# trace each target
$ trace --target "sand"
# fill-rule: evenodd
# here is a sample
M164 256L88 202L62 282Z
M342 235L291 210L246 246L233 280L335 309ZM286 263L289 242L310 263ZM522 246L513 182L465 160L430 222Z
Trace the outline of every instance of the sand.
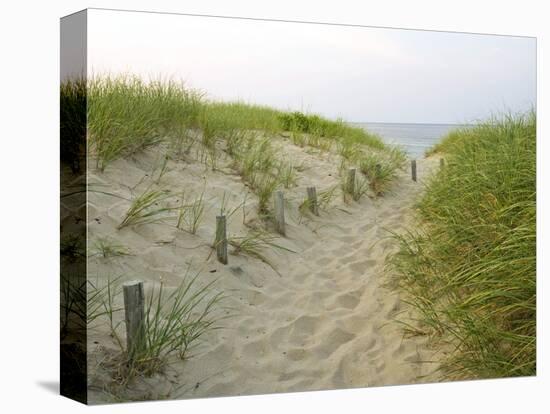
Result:
M188 360L171 362L164 373L133 382L119 399L188 398L376 386L438 381L438 354L429 347L425 337L404 337L401 327L395 320L411 313L400 294L385 287L389 277L384 269L386 256L398 248L387 230L401 232L413 219L411 206L422 192L422 182L438 164L438 159L418 159L419 182L412 182L409 169L403 171L390 192L379 198L364 197L358 202L344 203L340 196L335 199L333 207L316 217L299 215L297 207L304 198L307 186L315 186L321 191L339 183L338 156L292 145L286 138L278 137L279 154L303 166L296 187L287 190L286 236L276 242L296 253L270 249L266 255L276 271L260 260L243 255L229 255L229 265L220 265L209 246L214 239L215 219L225 192L229 207L239 206L248 190L241 178L221 160L221 171L206 170L204 165L191 159L169 162L159 185L172 191L198 194L204 186L206 207L204 219L196 235L177 230L174 218L161 223L139 225L116 230L130 203L133 194L138 194L156 178L153 171L163 154L163 147L152 148L131 158L114 161L103 173L91 170L88 177L91 187L117 196L94 192L89 194L89 244L101 237L107 237L128 248L132 255L110 258L90 257L88 267L90 279L104 282L108 276L143 280L147 290L161 279L169 289L177 286L188 269L201 272L200 281L205 284L216 279L215 290L225 292L224 307L231 317L220 322L224 329L207 332ZM88 338L89 351L90 399L92 403L112 402L115 391L100 363L117 349L104 322L90 326ZM241 208L229 219L229 235L244 235L249 230L243 223L243 212ZM257 198L250 192L245 207L247 223L254 223ZM121 311L115 318L122 320Z

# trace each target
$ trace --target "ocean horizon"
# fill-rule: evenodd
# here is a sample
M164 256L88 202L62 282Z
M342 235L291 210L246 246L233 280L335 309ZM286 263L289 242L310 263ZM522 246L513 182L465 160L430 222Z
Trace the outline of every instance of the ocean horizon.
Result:
M378 135L388 144L397 145L403 148L411 158L422 158L427 150L438 142L453 129L469 126L465 124L444 124L422 123L394 123L372 122L352 122L350 125L356 126Z

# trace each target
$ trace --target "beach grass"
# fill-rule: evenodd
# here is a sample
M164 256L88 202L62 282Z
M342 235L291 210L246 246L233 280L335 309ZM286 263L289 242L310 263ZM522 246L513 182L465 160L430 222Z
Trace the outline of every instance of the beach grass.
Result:
M181 84L168 80L159 80L146 82L139 78L127 75L115 77L97 77L88 81L87 89L89 148L96 156L96 167L102 170L112 161L120 157L131 155L143 149L161 142L171 136L178 136L184 133L186 129L197 126L203 105L201 93L185 87Z
M176 227L181 230L185 230L194 235L197 231L204 217L204 213L205 205L204 200L205 188L203 188L202 192L192 200L187 200L185 193L182 194L178 215Z
M418 312L418 324L410 324L411 330L431 335L433 339L446 343L451 351L443 363L443 370L448 377L454 379L486 378L535 375L536 368L536 115L532 112L524 115L511 115L495 118L471 128L453 131L429 153L443 153L447 164L429 181L424 195L417 205L420 226L404 234L396 235L400 243L400 251L389 261L398 285L408 293L408 301Z
M188 87L183 83L167 79L146 80L130 75L108 76L95 76L86 82L82 81L63 84L61 88L62 108L64 107L62 127L68 133L62 133L62 145L69 152L76 147L67 145L77 134L73 133L74 128L86 126L86 115L89 138L89 147L96 160L96 167L101 170L116 159L130 155L160 142L169 141L181 152L184 142L188 151L193 142L189 137L189 130L201 130L204 147L213 149L218 138L227 142L229 147L233 141L247 131L271 135L288 131L303 140L302 146L308 143L323 150L328 150L334 142L343 142L347 145L359 144L380 150L388 149L381 138L360 128L349 125L340 119L331 120L316 114L304 114L300 112L288 112L265 106L241 102L224 102L208 99L204 93ZM75 158L70 153L66 158Z
M93 244L92 255L96 255L101 257L105 259L110 258L116 257L127 256L131 254L128 248L107 237L99 237Z
M369 182L369 186L373 193L378 196L385 193L397 179L398 170L403 169L407 159L405 153L397 147L395 147L387 151L381 152L370 152L359 156L358 162L360 171L366 176Z
M222 292L215 292L214 281L204 284L199 283L199 273L192 275L188 269L179 285L172 287L166 286L161 280L159 284L153 286L150 292L146 295L143 326L143 343L137 343L130 354L123 341L122 322L115 322L115 315L124 311L123 307L115 304L122 293L120 276L109 280L102 285L90 282L88 289L89 318L96 320L108 318L111 330L111 334L121 352L113 358L105 361L105 368L112 370L113 377L122 384L126 384L137 375L149 376L161 372L171 357L175 356L181 359L187 358L188 354L199 341L202 336L210 330L220 328L219 322L224 318L220 312L220 305L224 298Z
M172 197L172 194L165 190L159 189L155 189L150 186L132 200L131 204L117 228L118 231L125 227L140 224L153 223L165 220L167 217L167 213L172 212L175 208L162 205L167 199Z
M331 204L337 196L337 191L339 187L336 185L329 188L322 190L317 193L317 205L319 210L326 211L330 208ZM312 208L312 200L307 197L301 201L298 207L299 213L303 216L310 215Z
M333 120L329 120L316 114L306 114L296 111L288 113L279 113L278 116L282 129L286 131L291 131L295 133L305 133L317 138L326 137L349 143L353 143L365 145L377 149L382 150L387 148L380 137L363 129L346 124L342 119Z
M276 168L277 168L277 175L281 184L282 184L284 188L288 189L295 186L297 182L298 177L297 176L297 172L296 168L292 162L279 161L279 163Z
M147 375L160 371L169 356L175 353L182 359L186 357L187 353L196 342L209 330L214 328L219 319L215 315L216 308L223 299L223 293L213 293L213 282L197 287L198 274L191 276L187 274L179 285L168 294L162 281L157 288L152 290L146 303L144 324L145 338L145 344L138 348L141 352L133 357L133 368Z

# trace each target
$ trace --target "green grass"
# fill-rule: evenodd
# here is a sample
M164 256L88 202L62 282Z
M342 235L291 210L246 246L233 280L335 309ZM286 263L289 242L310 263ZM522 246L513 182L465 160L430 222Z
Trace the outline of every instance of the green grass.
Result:
M87 302L87 325L88 329L93 329L93 325L95 321L99 322L106 318L109 324L110 330L110 335L120 348L124 349L123 342L118 331L123 321L116 321L116 315L125 309L121 306L117 306L116 301L116 297L122 295L121 276L113 277L108 276L106 282L102 283L98 280L88 280L86 292Z
M327 189L317 192L317 205L319 210L324 211L328 211L335 197L336 199L338 186L333 186ZM299 213L303 216L310 215L312 208L312 201L307 197L302 200L298 207Z
M404 152L398 148L395 147L387 151L379 152L371 152L360 156L358 162L360 171L367 177L370 188L375 195L379 196L385 194L397 178L397 172L405 166L406 162L406 157Z
M471 137L475 138L475 136L470 134L469 128L465 127L466 128L457 128L451 131L439 142L425 152L425 155L428 156L438 153L445 153L450 151L454 145L462 143L465 139L469 139Z
M359 158L361 151L360 145L355 142L351 141L342 141L338 143L337 152L344 160L353 162Z
M126 247L108 238L104 237L105 238L98 238L93 244L92 255L102 257L106 259L116 257L126 256L130 255L130 250Z
M115 315L123 312L123 307L116 304L122 293L120 277L113 279L108 279L106 283L89 283L88 290L89 324L103 323L106 317L111 327L111 335L121 350L113 360L106 361L105 368L110 369L112 375L121 383L125 384L137 375L149 376L162 371L169 359L174 356L182 359L189 358L188 354L198 343L203 335L209 331L220 327L219 323L223 318L220 313L220 305L224 298L222 294L215 292L214 282L202 284L198 281L200 274L191 275L188 270L179 285L172 287L165 286L162 282L146 294L144 316L144 342L134 345L132 355L125 348L123 329L125 324L116 321Z
M358 202L364 196L368 193L370 187L369 182L366 178L361 176L357 170L353 184L346 175L341 178L341 186L342 192L344 196L344 200L346 203L350 201L350 197L354 201Z
M275 152L272 142L269 138L257 138L250 134L245 141L243 140L235 158L236 168L243 179L254 187L254 183L258 174L268 174L272 173L277 164Z
M144 190L145 191L133 199L130 206L121 222L117 227L118 230L128 226L151 223L162 221L167 218L167 214L175 209L162 204L172 196L167 190L156 190L150 187Z
M297 182L297 173L296 175L297 170L292 162L279 161L279 163L276 168L277 168L277 173L276 173L279 178L280 183L282 184L284 188L288 189L295 186Z
M147 375L160 371L170 354L176 354L179 358L184 359L191 348L207 331L214 328L219 319L215 314L216 308L223 298L222 293L212 294L214 281L196 288L198 274L191 277L187 275L180 285L167 294L165 286L161 283L157 289L153 289L146 304L145 313L145 344L137 348L141 350L134 358L133 364L135 369Z
M446 165L428 182L425 194L417 206L420 225L415 229L397 236L401 246L400 250L389 262L399 286L407 292L408 300L418 312L419 324L411 324L411 330L431 335L433 339L448 343L454 351L443 362L444 374L451 378L485 378L534 375L536 371L536 117L534 113L489 120L472 128L454 131L431 151L445 151Z
M202 95L175 82L161 80L146 82L137 77L127 76L118 77L96 77L88 82L88 117L89 147L97 158L96 167L102 170L111 162L117 158L130 155L143 149L161 142L171 136L176 137L185 133L186 129L197 126L202 108Z
M290 139L293 144L302 148L305 147L308 142L308 140L305 134L301 132L293 131L290 134Z
M274 192L278 186L279 182L277 178L270 175L257 175L254 184L254 189L256 194L258 198L258 213L262 216L269 216L269 207L271 198Z
M279 113L278 117L280 121L281 128L286 131L292 131L298 133L308 133L315 137L326 137L347 142L365 145L374 148L382 150L388 148L379 137L360 128L348 125L341 118L335 121L324 118L316 114L304 114L300 112L291 112L289 113Z
M205 209L204 198L205 188L203 188L201 194L192 201L186 199L185 194L182 194L180 206L178 210L178 217L176 227L181 230L185 230L194 235L197 232L198 228L202 221L204 216L204 207Z
M104 170L110 162L133 154L159 142L169 142L176 153L188 152L195 142L189 135L190 130L200 130L205 148L213 150L217 140L227 141L228 152L232 152L231 144L248 131L270 135L290 131L301 137L304 145L308 143L325 151L335 142L355 143L381 150L388 148L380 138L359 128L348 125L341 120L330 120L315 114L304 114L297 112L287 112L264 106L240 102L220 102L207 99L204 94L175 81L162 79L147 81L131 75L118 76L98 76L87 81L87 85L82 81L68 82L61 85L62 129L62 158L72 163L77 153L83 151L74 142L84 144L86 121L86 115L89 137L89 147L99 170Z
M223 102L208 100L204 100L204 108L209 118L215 118L218 122L223 124L224 133L237 130L260 131L272 134L279 133L282 129L278 117L280 111L266 106L252 104L239 101L235 102ZM221 137L226 138L227 134Z

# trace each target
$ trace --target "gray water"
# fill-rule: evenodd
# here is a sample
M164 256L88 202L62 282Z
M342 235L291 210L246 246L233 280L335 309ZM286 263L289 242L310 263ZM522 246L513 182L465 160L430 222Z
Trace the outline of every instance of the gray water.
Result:
M419 158L423 157L426 150L435 144L450 131L456 128L463 127L466 125L452 124L417 124L395 123L372 123L353 123L352 125L360 127L377 134L387 143L401 146L408 154L411 158Z

